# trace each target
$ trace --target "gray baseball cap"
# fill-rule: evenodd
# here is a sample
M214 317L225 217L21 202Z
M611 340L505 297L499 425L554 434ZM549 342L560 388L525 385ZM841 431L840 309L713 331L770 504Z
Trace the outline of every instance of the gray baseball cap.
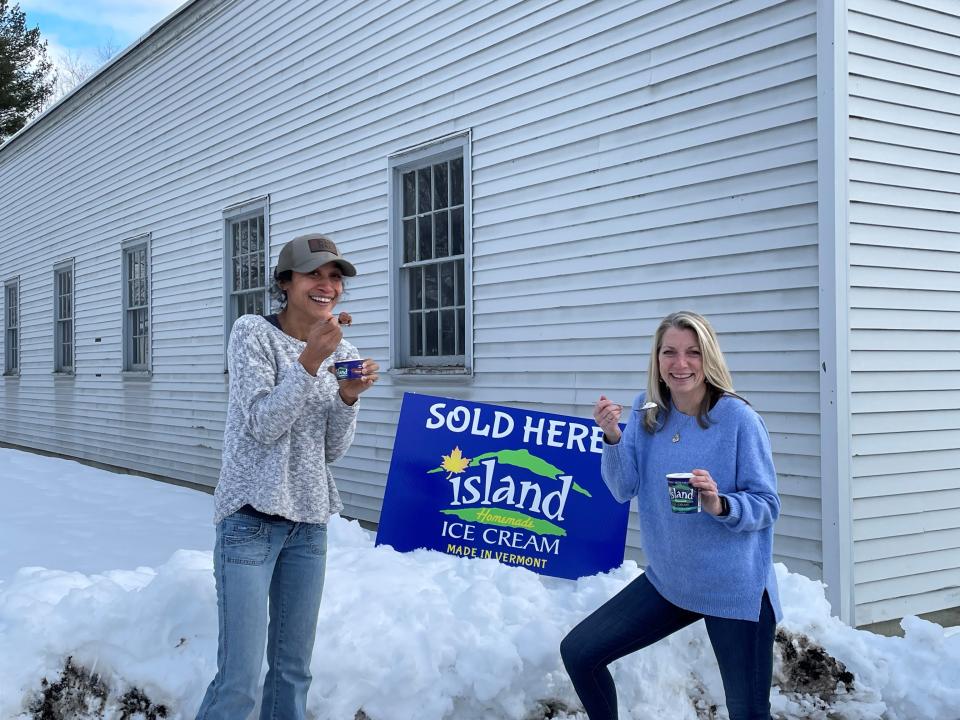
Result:
M357 274L355 267L348 261L341 256L334 242L324 235L317 233L313 233L298 236L285 244L281 251L275 270L275 274L290 270L303 273L308 273L329 262L335 262L341 269L345 276L352 277Z

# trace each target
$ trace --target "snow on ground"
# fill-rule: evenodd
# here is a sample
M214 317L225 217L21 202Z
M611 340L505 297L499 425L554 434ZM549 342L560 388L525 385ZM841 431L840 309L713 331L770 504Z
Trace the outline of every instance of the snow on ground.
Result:
M45 716L84 720L98 718L191 718L215 669L217 621L212 565L212 504L209 495L132 476L116 475L67 461L0 449L0 491L3 497L0 531L0 720L31 720ZM640 572L632 561L608 574L572 582L544 577L490 560L467 560L425 550L403 555L374 544L374 536L355 523L337 518L330 523L328 567L307 709L316 720L485 720L585 719L559 660L558 645L567 630ZM905 638L890 638L852 629L830 616L822 585L778 567L785 618L780 627L773 705L777 719L820 718L914 720L960 720L960 635L916 618L904 619ZM623 718L674 720L726 718L719 675L702 622L614 664Z

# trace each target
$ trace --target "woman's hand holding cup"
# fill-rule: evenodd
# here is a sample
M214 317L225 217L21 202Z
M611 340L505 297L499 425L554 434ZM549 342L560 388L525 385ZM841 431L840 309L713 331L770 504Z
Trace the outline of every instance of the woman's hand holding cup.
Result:
M616 444L620 441L621 434L619 423L623 407L601 395L594 407L593 416L598 425L603 429L605 441L609 444Z
M339 380L339 395L346 405L353 405L359 398L359 394L370 388L378 379L379 364L369 358L365 358L362 362L362 369L359 378L351 378ZM334 365L328 369L336 375Z
M700 494L701 504L703 510L714 516L718 516L722 510L722 503L719 496L719 492L717 484L708 470L699 468L691 471L693 475L690 483L693 487L697 488Z

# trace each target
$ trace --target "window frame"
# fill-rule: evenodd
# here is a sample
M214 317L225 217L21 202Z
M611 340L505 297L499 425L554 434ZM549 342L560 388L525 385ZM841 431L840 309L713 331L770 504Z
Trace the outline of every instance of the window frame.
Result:
M73 257L53 264L53 312L54 334L54 373L58 375L71 376L75 374L76 361L75 322L76 317L75 294L75 263ZM69 297L69 305L70 313L69 317L62 317L61 288L60 280L64 275L68 275L70 284ZM64 361L64 334L61 328L65 322L69 324L69 345L71 349L71 361L68 365Z
M473 376L472 195L472 157L471 131L465 131L393 153L388 159L389 177L389 229L388 250L390 270L388 284L390 315L390 345L391 373L396 375ZM458 157L463 159L463 251L464 351L461 362L458 355L420 357L414 364L409 351L410 339L409 314L410 309L409 286L404 270L403 243L403 184L402 177L404 173ZM458 358L455 363L450 363L450 358Z
M153 370L152 357L152 332L153 328L152 307L153 292L152 287L152 259L151 255L152 235L148 233L125 239L121 244L121 295L122 317L122 375L130 377L139 377L150 376ZM128 288L130 280L128 265L128 258L134 251L144 250L146 293L146 305L142 307L146 310L147 326L145 354L145 362L134 366L133 360L131 311L140 310L142 306L132 307L128 304Z
M233 324L239 316L234 317L234 299L236 295L233 286L232 259L233 261L231 227L232 223L243 221L262 215L263 221L263 256L262 260L264 269L263 307L266 313L271 312L270 289L272 280L270 260L270 196L266 195L227 207L222 212L223 275L224 368L226 372L227 348Z
M4 281L4 309L3 314L4 362L3 377L19 377L22 369L22 326L20 292L20 280L19 275ZM9 302L11 289L15 297L15 306L16 324L11 328L9 324L10 318L10 306ZM11 329L16 338L12 353L9 340Z

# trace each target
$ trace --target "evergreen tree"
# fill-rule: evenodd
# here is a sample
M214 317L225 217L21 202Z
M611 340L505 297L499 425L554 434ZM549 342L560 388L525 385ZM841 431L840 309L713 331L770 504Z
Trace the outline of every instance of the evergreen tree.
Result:
M27 29L25 15L18 4L8 5L8 0L0 0L0 143L23 127L30 118L40 111L53 89L54 79L51 75L51 62L47 55L47 42L40 38L39 28Z

